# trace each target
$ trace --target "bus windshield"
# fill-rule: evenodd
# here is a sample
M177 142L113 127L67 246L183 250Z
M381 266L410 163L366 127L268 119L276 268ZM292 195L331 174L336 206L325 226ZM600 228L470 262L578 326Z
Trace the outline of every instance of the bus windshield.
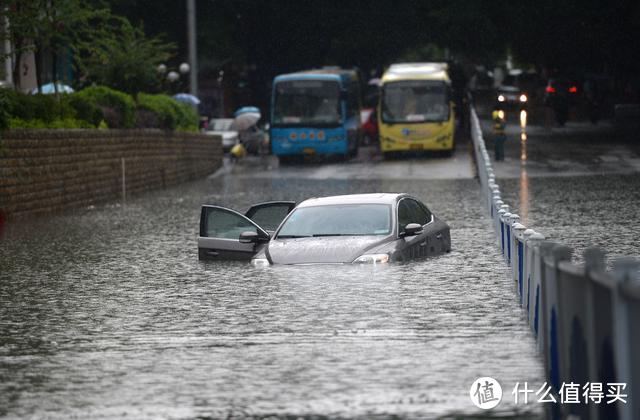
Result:
M275 100L273 118L273 126L293 126L306 125L335 126L341 124L340 95L340 87L338 81L314 80L294 80L277 82L275 89Z
M449 108L446 82L427 80L414 80L393 82L385 84L382 93L382 121L388 123L410 123L441 122L449 120Z

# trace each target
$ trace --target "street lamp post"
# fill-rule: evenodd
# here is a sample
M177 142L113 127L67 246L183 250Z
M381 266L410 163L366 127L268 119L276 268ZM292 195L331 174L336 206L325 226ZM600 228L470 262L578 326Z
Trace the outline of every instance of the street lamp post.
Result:
M195 96L198 96L198 86L197 63L197 54L196 31L196 7L195 0L187 0L188 39L189 53L189 64L186 65L190 67L190 93Z
M190 73L191 68L189 64L183 61L178 67L178 71L174 70L170 70L164 63L157 65L157 71L162 79L163 90L165 90L165 80L170 83L169 90L173 92L173 87L176 82L181 78L181 75L185 75Z

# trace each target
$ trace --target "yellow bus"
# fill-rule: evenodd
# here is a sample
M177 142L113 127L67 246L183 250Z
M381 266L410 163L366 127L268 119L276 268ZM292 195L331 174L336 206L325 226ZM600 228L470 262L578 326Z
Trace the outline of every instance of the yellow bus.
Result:
M454 149L454 134L455 116L447 65L443 63L405 63L391 65L381 79L381 91L378 107L378 116L380 147L385 158L396 152L413 151L445 151L451 154Z

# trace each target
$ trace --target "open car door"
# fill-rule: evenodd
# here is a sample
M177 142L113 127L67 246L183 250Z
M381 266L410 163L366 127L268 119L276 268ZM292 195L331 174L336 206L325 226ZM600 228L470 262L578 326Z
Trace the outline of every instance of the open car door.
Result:
M201 209L200 224L200 233L198 239L198 253L199 259L216 260L249 260L266 245L270 239L270 232L273 232L284 218L295 206L295 202L267 202L252 206L245 215L225 207L210 205L203 205ZM248 237L241 240L240 235Z
M273 201L256 204L250 207L244 215L260 226L268 232L273 233L284 219L295 207L297 203L290 201Z

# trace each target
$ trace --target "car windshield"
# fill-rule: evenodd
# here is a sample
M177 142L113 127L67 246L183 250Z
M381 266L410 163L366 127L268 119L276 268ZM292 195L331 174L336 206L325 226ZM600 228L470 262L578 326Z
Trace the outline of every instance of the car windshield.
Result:
M231 126L233 122L233 119L228 119L224 118L226 119L211 119L210 123L209 124L209 130L212 131L229 131L231 130Z
M346 204L344 205L331 205L297 208L288 218L278 233L277 238L333 236L387 235L391 232L391 206L383 204Z
M389 123L409 123L438 122L449 120L449 110L446 83L439 81L417 80L415 81L405 81L389 83L384 86L382 98L382 113L383 121Z
M506 76L505 76L501 84L504 86L516 86L517 84L517 80L516 76L512 75L508 75Z
M275 88L275 101L273 119L273 125L315 125L332 126L340 124L341 120L340 103L340 89L337 81L315 80L295 80L278 82Z

